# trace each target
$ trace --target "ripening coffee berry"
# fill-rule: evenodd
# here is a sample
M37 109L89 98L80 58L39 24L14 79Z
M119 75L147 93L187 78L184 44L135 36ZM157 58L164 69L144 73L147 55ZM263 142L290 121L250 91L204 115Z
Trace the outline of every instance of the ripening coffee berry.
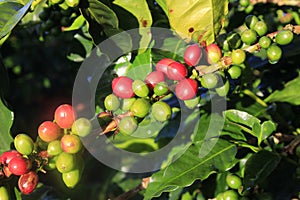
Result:
M151 106L148 100L147 100L143 98L140 98L136 100L132 105L130 109L130 110L133 114L134 116L142 118L146 116L149 112Z
M233 50L231 56L232 63L238 65L244 63L244 62L246 58L246 54L244 50L240 49L235 49L237 50Z
M156 65L156 70L162 72L166 75L167 75L167 70L169 69L167 69L170 63L171 64L173 62L175 62L175 60L167 58L164 58L160 60Z
M38 134L41 139L46 142L50 142L59 138L62 134L60 127L55 123L51 121L46 121L39 125L38 130Z
M31 164L29 160L25 158L16 157L12 159L8 164L8 168L11 173L18 176L25 174L27 171L28 173L28 171L31 166Z
M179 62L174 62L168 65L167 75L169 79L174 80L179 80L177 81L184 79L187 75L187 71L186 66Z
M134 82L132 84L132 88L136 96L140 97L144 97L148 96L149 92L149 89L145 82L141 80L134 80Z
M52 156L54 156L59 155L62 151L61 145L61 141L59 140L53 140L55 141L51 141L48 145L47 149L47 153Z
M145 81L146 85L147 84L150 89L153 89L157 83L163 82L165 81L165 77L164 72L160 71L154 71L150 73L146 76ZM167 73L167 68L166 71L165 73Z
M62 128L64 129L68 129L71 128L72 125L75 120L75 116L74 111L72 106L68 104L63 104L59 106L58 106L55 111L54 115L54 119L57 124Z
M280 31L279 31L275 37L275 40L277 44L282 45L286 45L291 43L293 39L293 32L289 30L282 30Z
M262 36L259 40L259 44L262 48L266 49L269 48L272 42L270 38L267 36Z
M231 66L228 70L228 72L230 76L232 79L236 79L240 77L242 72L242 70L239 66L235 65Z
M137 120L134 117L130 116L125 116L127 117L123 117L120 121L118 125L118 126L120 133L127 135L131 135L136 130L138 126L137 124Z
M167 120L171 117L172 111L170 106L165 102L161 101L156 101L152 106L152 115L156 121L163 122Z
M78 153L82 148L82 143L79 137L80 136L74 135L64 135L61 139L61 147L64 152L72 154Z
M120 102L117 96L113 94L109 94L104 100L104 105L107 110L112 111L116 111L120 106Z
M3 153L2 154L0 158L0 163L4 165L7 165L10 161L12 159L16 157L22 157L22 154L19 152L15 150L9 150L11 151L7 151Z
M71 129L72 134L73 134L77 135L81 137L85 137L85 136L89 135L92 129L92 125L90 120L86 118L82 117L76 120L75 121L72 126Z
M167 94L169 91L168 85L164 82L161 82L156 85L155 86L153 90L155 95L160 96Z
M9 198L10 200L8 191L5 186L0 186L0 200L9 200Z
M247 17L246 15L245 22L246 26L250 29L254 29L255 24L259 21L257 17L254 15L248 15Z
M276 45L271 45L267 50L267 56L268 58L270 63L274 63L278 62L278 61L281 57L282 56L282 52L281 48Z
M19 188L21 193L27 195L33 192L37 185L39 180L38 175L33 171L31 171L25 174L21 175L18 181L18 188Z
M243 42L248 45L251 45L255 43L257 39L257 34L254 30L250 29L246 29L248 30L243 31L241 35L241 38L242 42Z
M189 66L196 66L199 62L201 58L202 54L201 48L200 48L198 44L193 44L189 46L188 46L185 51L184 54L184 59L185 63Z
M123 76L119 76L121 77L114 78L112 82L112 90L115 95L121 98L130 98L134 96L134 91L133 93L132 86L133 80L131 78Z
M198 88L198 82L193 79L189 78L181 80L176 86L175 91L175 92L178 99L183 100L188 100L194 98L196 96Z
M62 153L58 155L56 162L56 166L58 171L62 173L64 173L68 172L72 170L76 167L76 158L75 154L71 154L64 152L62 152Z
M206 47L207 57L207 59L208 63L213 64L211 63L216 63L220 60L222 56L222 52L220 48L217 44L211 44Z
M268 28L266 23L263 21L258 21L254 26L253 28L259 36L263 36L268 32Z
M17 151L24 155L30 155L33 151L34 147L34 143L32 139L28 135L24 134L18 134L14 139L14 145Z
M241 178L236 175L232 174L228 174L226 177L226 182L229 187L233 189L237 189L241 187L242 186L242 182Z
M218 75L214 73L209 73L211 74L206 74L201 77L200 82L201 80L201 85L205 88L211 89L216 87L219 81L219 79Z

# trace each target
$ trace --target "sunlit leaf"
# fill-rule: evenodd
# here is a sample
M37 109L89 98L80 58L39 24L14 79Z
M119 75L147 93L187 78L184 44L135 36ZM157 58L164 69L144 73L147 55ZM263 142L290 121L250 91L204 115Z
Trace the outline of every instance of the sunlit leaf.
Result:
M14 117L14 116L13 112L8 109L3 103L1 99L0 100L0 154L1 154L5 151L10 150L10 145L13 140L12 135L11 137L10 130L13 123Z

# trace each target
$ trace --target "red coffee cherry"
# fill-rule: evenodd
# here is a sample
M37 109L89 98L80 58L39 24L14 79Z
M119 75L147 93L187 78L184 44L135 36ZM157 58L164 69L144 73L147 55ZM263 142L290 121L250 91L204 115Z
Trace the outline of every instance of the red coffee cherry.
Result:
M56 108L54 115L54 119L57 124L62 128L67 129L71 128L72 125L75 120L75 116L74 111L72 106L68 104L63 104Z
M169 64L168 68L167 73L168 78L172 80L179 80L177 81L184 79L187 75L187 71L186 66L179 62L174 62L170 64Z
M222 52L220 48L217 44L211 44L206 47L207 57L207 59L208 63L213 64L211 63L216 63L220 60L222 56Z
M18 176L22 175L26 173L30 167L30 164L28 159L17 157L13 158L8 164L8 167L11 173L15 175L19 175Z
M198 44L194 44L189 46L188 46L185 51L184 54L184 60L187 65L192 66L196 66L199 62L202 56L202 53L200 48Z
M154 71L150 73L146 76L145 81L146 85L147 84L150 89L153 89L157 83L163 82L165 81L165 77L163 72L159 71Z
M41 139L46 142L50 142L57 139L61 136L61 130L59 126L55 123L51 121L44 121L38 128L38 134Z
M182 79L177 85L175 89L176 97L182 100L188 100L194 98L196 95L198 87L198 82L193 79L187 78L189 79Z
M2 154L0 157L0 163L4 165L6 164L7 165L12 159L16 157L20 157L21 159L22 155L22 154L15 150L9 150L11 151L7 151L3 153Z
M117 96L121 98L130 98L134 96L134 93L132 87L133 80L131 78L124 76L119 76L121 77L114 78L112 82L112 87L113 93Z
M22 194L26 194L27 195L33 192L36 187L38 183L38 176L35 172L31 171L25 174L21 175L18 181L18 186Z
M167 69L169 65L170 64L174 62L175 62L175 60L167 58L164 58L160 60L156 65L156 70L162 72L167 75Z

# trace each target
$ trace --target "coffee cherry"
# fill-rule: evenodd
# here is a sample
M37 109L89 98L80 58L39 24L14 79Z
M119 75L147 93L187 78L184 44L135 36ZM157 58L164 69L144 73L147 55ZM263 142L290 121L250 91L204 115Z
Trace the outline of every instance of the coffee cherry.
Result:
M246 26L250 29L254 29L255 24L259 21L257 17L254 15L248 15L247 17L246 15L245 22Z
M245 44L250 45L254 44L256 42L257 38L257 34L254 30L250 29L246 29L248 30L243 31L241 35L241 39Z
M185 66L182 63L178 62L174 62L170 64L169 64L168 68L167 73L168 78L172 80L178 80L178 81L183 79L185 78L187 74L187 70Z
M200 82L201 80L201 85L205 88L211 89L216 87L218 83L219 79L218 75L217 75L214 73L209 73L211 74L206 74L201 77Z
M11 151L7 151L3 153L2 154L0 158L0 163L4 165L7 165L12 159L16 157L20 157L21 159L22 155L20 152L19 152L15 150L9 150Z
M229 48L234 49L236 49L240 47L242 43L240 34L233 32L231 32L227 35L226 40L228 44Z
M187 108L192 109L196 108L199 104L200 98L200 96L198 96L196 97L188 100L184 100L184 103Z
M92 129L92 125L90 120L86 118L82 117L83 118L80 118L76 120L75 121L72 126L71 129L72 134L73 134L77 135L81 137L85 137L85 136L89 135Z
M279 31L275 37L275 40L277 44L282 45L286 45L291 43L293 39L293 32L289 30L282 30L280 31Z
M266 23L263 21L258 21L254 26L253 28L259 36L263 36L268 32L268 28Z
M216 197L216 200L224 200L223 195L223 193L219 193Z
M167 72L169 64L172 64L170 63L175 62L175 60L167 58L164 58L160 60L156 65L156 70L162 72L166 75L167 75Z
M34 143L32 139L28 135L24 134L18 134L14 139L14 145L17 151L24 155L30 155L33 151L34 147Z
M239 196L237 192L233 190L228 190L224 192L223 195L223 199L226 200L238 200L239 198Z
M80 0L65 0L63 1L67 4L65 5L69 5L68 6L73 8L78 6L80 2Z
M194 98L196 96L198 88L198 83L194 79L188 78L189 79L184 79L179 82L176 86L175 91L177 98L179 98L181 100L188 100Z
M161 71L154 71L150 73L146 76L145 81L146 85L147 84L150 89L153 89L157 83L163 82L165 81L165 77L163 72ZM166 68L166 72L167 74L167 70Z
M226 80L224 84L224 85L221 86L217 88L215 88L217 94L222 97L226 96L229 91L230 87L230 84L228 80Z
M187 65L192 66L196 66L199 62L201 58L202 54L201 50L198 44L193 44L189 46L188 46L185 51L184 54L184 60Z
M153 90L155 95L160 96L167 94L169 91L169 89L166 83L165 82L161 82L156 85L155 86Z
M136 98L133 97L133 98L122 99L122 103L121 108L123 111L127 111L131 108L132 104L136 101Z
M55 123L51 121L44 121L38 128L38 134L41 139L46 142L50 142L59 138L62 134L60 127Z
M236 175L232 174L228 174L226 177L226 182L229 187L233 189L237 189L241 187L242 185L242 183L241 178Z
M56 169L56 161L58 156L53 156L55 157L48 158L48 160L47 165L43 166L45 167L45 170L50 171Z
M166 103L162 101L157 101L159 102L155 102L152 106L152 115L156 121L163 122L167 120L171 117L172 111L170 106Z
M140 98L136 100L131 107L130 110L133 114L134 116L142 118L146 116L149 112L151 106L150 105L149 101L143 98Z
M220 47L216 44L211 44L206 47L207 57L207 59L208 63L213 64L211 63L216 63L221 59L222 55L222 53Z
M237 65L241 64L245 61L246 57L246 54L244 50L240 49L235 49L237 50L233 50L231 55L232 63Z
M136 96L140 97L144 97L148 96L149 92L149 89L145 82L141 80L135 80L132 85L132 88Z
M112 111L116 111L120 106L120 102L118 98L118 97L113 94L111 94L107 96L106 97L104 101L104 105L106 109L107 110Z
M82 143L79 137L80 136L74 135L64 135L61 139L61 147L64 152L72 154L78 153L82 148Z
M114 78L112 82L112 87L113 93L117 96L121 98L130 98L134 96L134 91L133 93L132 86L133 80L128 77L123 76L119 76L121 77Z
M270 63L274 63L278 62L278 61L281 57L282 56L282 52L281 48L276 45L271 45L267 50L267 56L268 58Z
M240 77L242 72L242 69L238 66L235 65L231 66L228 70L228 72L230 76L232 79L236 79Z
M10 199L9 196L8 189L7 191L6 187L2 186L0 186L0 200L9 200Z
M37 185L39 180L38 176L35 172L31 171L25 174L21 175L18 181L18 187L20 190L22 194L26 194L27 195L33 192Z
M65 173L70 171L74 169L76 165L76 156L74 154L70 154L65 152L62 152L62 153L58 155L56 162L56 166L58 171L62 173Z
M270 46L272 42L270 38L266 36L262 36L259 40L259 44L262 48L266 49L270 47L268 46Z
M250 1L248 0L239 0L239 5L243 7L247 7L250 3Z
M82 158L81 157L77 157L77 160L76 167L72 170L68 172L64 173L62 173L62 177L63 181L68 188L73 188L77 185L80 180L84 167L84 162Z
M11 160L8 164L8 168L12 174L19 176L25 174L31 166L30 165L29 160L28 160L24 158L16 157L12 159Z
M135 118L131 116L125 116L127 117L123 117L120 121L118 125L118 126L120 133L124 134L125 135L130 135L136 130L138 125L137 126L137 122Z
M71 128L71 127L75 120L75 117L73 109L71 105L67 104L63 104L56 108L54 115L54 119L57 124L62 128L67 129Z
M61 141L59 140L53 140L55 141L51 141L48 145L47 149L47 153L52 156L54 156L59 155L62 151L61 145Z

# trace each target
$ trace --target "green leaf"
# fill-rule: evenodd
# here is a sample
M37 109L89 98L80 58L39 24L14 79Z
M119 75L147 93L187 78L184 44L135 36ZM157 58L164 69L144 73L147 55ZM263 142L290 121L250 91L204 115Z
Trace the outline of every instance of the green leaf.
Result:
M0 140L0 154L8 150L10 150L10 145L12 141L13 143L13 139L10 134L10 130L13 123L14 116L12 112L4 105L1 99L0 100Z
M236 123L244 125L249 127L253 127L255 123L256 124L260 124L260 120L252 115L251 115L246 112L233 109L231 109L223 112L224 117L228 120Z
M159 196L162 192L166 192L173 191L179 188L191 185L195 180L199 179L203 180L207 178L209 175L218 171L225 171L229 169L234 166L235 162L236 146L226 141L221 139L214 138L204 142L200 142L190 146L183 155L176 160L164 169L152 175L151 180L146 190L145 194L144 199L151 199L152 197ZM209 149L211 150L205 155L202 153ZM210 147L215 144L213 148ZM199 156L200 154L205 156Z
M276 130L276 124L274 122L270 121L266 121L261 124L260 134L258 136L258 145L260 145L262 141L269 137L273 132L274 131Z
M141 49L138 51L141 53L145 51L151 40L151 38L150 29L145 27L151 27L152 23L152 18L151 13L146 0L138 0L140 1L132 0L114 0L113 3L123 8L135 16L138 22L140 27L139 32L142 38L141 37L140 44L139 42Z
M217 35L221 29L225 21L224 19L226 14L228 13L228 0L193 0L186 2L179 0L166 0L167 10L167 14L172 29L174 29L182 38L190 40L194 32L201 37L201 40L205 40L207 44L209 44L215 41L215 35Z
M85 17L84 19L83 15L79 15L73 22L71 25L72 26L66 27L62 30L65 31L70 31L77 30L82 27L85 21Z
M1 26L0 33L0 39L2 38L10 32L17 24L22 18L25 14L26 12L29 8L33 0L30 0L25 2L21 1L7 0L5 1L0 1L0 28Z
M244 178L243 182L244 181L243 185L245 189L248 189L254 187L255 185L260 183L268 177L277 166L279 163L281 159L281 157L277 154L264 150L261 151L252 155L247 161L245 165Z
M152 68L151 49L149 49L143 53L137 55L134 60L132 64L133 65L130 65L127 71L127 73L126 75L134 80L138 79L143 80L144 80L149 73L152 72Z
M103 40L103 33L104 29L118 29L119 27L119 22L117 16L114 11L104 4L99 1L95 0L88 0L83 3L83 7L81 10L84 17L87 21L88 26L90 35L91 35L95 44L97 44L101 41Z
M300 86L300 76L298 76L298 77L289 82L285 84L284 88L281 90L277 90L275 91L264 100L267 102L285 102L289 103L293 105L300 105L300 92L299 94Z

